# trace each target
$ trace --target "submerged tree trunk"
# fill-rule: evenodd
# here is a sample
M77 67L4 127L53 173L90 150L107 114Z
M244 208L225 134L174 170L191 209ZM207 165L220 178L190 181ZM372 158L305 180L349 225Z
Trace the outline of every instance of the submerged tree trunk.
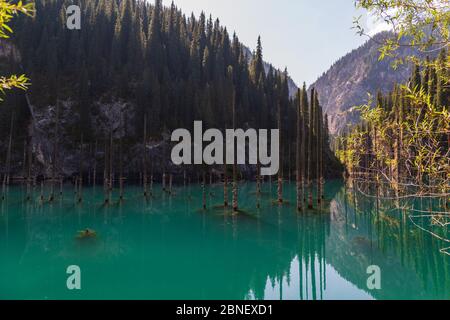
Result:
M206 200L206 175L205 170L203 170L202 179L202 204L203 210L205 210L207 209Z
M31 195L32 171L32 153L31 144L30 140L27 144L27 155L28 163L27 182L27 193L26 200L29 201L30 201L32 197ZM30 139L30 137L27 138Z
M316 90L312 89L311 96L309 118L309 123L308 146L308 150L307 173L308 179L307 177L308 193L308 209L313 209L313 199L312 190L313 186L312 181L312 164L313 158L312 160L313 150L313 131L314 117L315 91Z
M146 198L148 194L147 191L147 154L146 150L147 144L147 118L148 117L144 116L144 128L143 147L143 159L142 157L143 165L143 181L144 195Z
M301 184L301 194L302 192L303 203L306 203L305 189L306 171L307 166L306 165L306 141L307 143L306 136L306 129L308 109L308 99L307 94L306 87L305 84L302 90L301 104L302 106L302 117L301 128L302 132L301 143L301 175L302 179Z
M40 194L40 198L41 204L44 200L44 182L42 179L41 184Z
M83 138L83 134L81 134L80 151L80 171L79 175L78 194L78 202L81 203L82 201L82 195L83 177Z
M123 164L123 157L122 142L122 138L120 138L119 141L119 201L123 201L124 197L124 187Z
M166 192L166 173L163 173L162 176L162 188L163 192Z
M109 186L108 177L108 161L109 157L108 152L108 139L107 135L105 135L104 146L104 161L103 180L103 188L105 199L105 204L107 204L109 203L108 194L108 184Z
M320 142L321 138L321 133L320 108L318 102L317 92L316 91L315 105L316 109L315 122L316 131L315 129L316 139L316 145L315 143L316 151L316 184L317 188L316 191L317 203L320 204L321 202L321 190L320 192L321 187L320 182L321 184L320 171L320 160L321 146Z
M233 177L232 198L232 202L233 212L237 212L238 210L238 196L237 175L237 161L236 148L234 148L234 152L233 171ZM232 104L232 111L233 125L233 129L236 130L236 93L234 88L233 87Z
M280 167L278 175L278 181L277 192L278 198L277 200L279 204L283 204L283 153L283 149L282 136L281 132L282 128L281 122L282 124L281 117L281 102L278 102L278 127L280 134L279 132L280 150L280 159L279 164L280 162Z
M302 210L302 205L303 201L301 192L302 186L301 188L302 180L302 173L300 161L301 149L302 148L301 143L301 132L300 134L301 126L301 106L302 96L300 88L298 91L299 105L298 104L297 109L296 140L296 194L297 210L300 211Z
M228 206L228 181L227 166L225 161L224 164L224 180L223 184L224 190L224 207L227 208Z
M92 183L94 187L96 186L96 182L97 168L97 160L98 144L98 140L95 141L94 156L94 160L93 175L93 179Z
M233 177L232 196L232 203L233 211L236 212L238 211L238 192L237 179L237 175L236 164L234 164L233 167Z
M257 208L260 208L261 187L261 166L259 160L257 161L256 174L256 192Z
M59 104L57 99L56 106L56 114L55 129L53 145L52 168L52 172L51 191L49 200L51 203L54 199L54 189L56 180L57 164L58 145L59 127Z
M4 175L2 190L2 199L5 199L6 195L6 186L9 185L10 180L11 164L12 141L12 140L14 124L14 112L12 112L11 117L10 126L10 130L8 146L6 161L6 172Z

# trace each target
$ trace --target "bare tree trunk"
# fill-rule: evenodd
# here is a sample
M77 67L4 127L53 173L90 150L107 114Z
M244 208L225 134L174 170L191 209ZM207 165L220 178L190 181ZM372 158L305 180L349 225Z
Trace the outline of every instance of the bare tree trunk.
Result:
M103 187L105 198L105 204L109 204L108 191L109 184L108 177L108 161L109 157L108 152L108 139L106 135L105 134L104 147L104 162L103 181Z
M228 206L228 181L227 166L225 162L224 163L224 181L223 185L224 189L224 207L227 208Z
M31 142L30 140L28 144L27 142L28 165L27 182L27 198L26 196L27 201L30 201L31 199L31 182L32 176L31 178L32 172L32 149Z
M166 173L163 173L162 176L162 189L165 193L166 189Z
M22 174L23 182L25 181L26 173L26 165L27 149L27 144L26 140L24 140L24 144L23 157L23 163Z
M83 134L81 135L80 152L80 170L79 177L78 196L78 202L81 203L82 201L82 195L83 177L83 138Z
M54 199L54 185L56 181L57 163L58 147L59 127L59 103L57 99L56 104L56 114L55 129L53 145L53 157L52 172L51 191L49 200L51 203Z
M306 90L302 90L302 97L301 101L302 105L302 119L301 128L302 132L301 143L301 190L303 201L303 203L306 203L305 189L306 169L306 141L307 143L306 136L306 124L307 118L306 118L308 106L307 99L307 94Z
M281 129L282 131L281 110L281 102L278 102L278 128L280 132L279 134L280 140L280 169L278 175L278 184L277 191L278 199L278 203L281 204L283 203L283 169L284 165L283 160L283 147Z
M296 134L297 132L296 141L296 182L297 210L300 211L302 210L302 201L301 188L302 180L300 163L301 143L301 138L300 134L301 126L301 103L302 99L300 89L298 90L299 104L297 107L297 117Z
M204 170L203 169L202 180L202 204L203 210L205 210L207 209L206 202L206 174Z
M11 160L12 144L12 140L14 125L14 113L13 111L11 115L10 130L8 146L6 162L6 173L5 173L3 182L2 199L4 200L6 196L6 186L9 185L10 181L11 167Z
M237 161L236 148L234 148L233 174L232 201L233 212L237 212L238 210L238 196L237 175ZM232 111L233 125L233 129L236 130L236 93L234 88L233 87L232 104Z
M257 170L256 177L256 194L257 204L257 208L260 208L260 204L261 188L261 166L259 160L257 161L257 165L256 172Z
M233 211L236 212L238 211L238 192L237 179L237 175L236 164L234 164L233 167L233 176L232 195L232 203Z
M40 201L43 202L44 200L44 183L45 182L41 181Z
M315 117L316 123L316 184L317 188L316 192L317 202L319 204L321 203L320 186L321 181L320 176L320 155L321 151L320 147L321 131L321 127L320 129L321 124L320 117L321 117L319 105L316 105L316 119Z
M143 151L144 152L143 159L143 180L144 196L147 197L147 152L146 147L147 149L147 116L145 116L144 119L144 137L143 142L144 146Z
M124 197L124 190L123 185L124 181L123 172L123 157L122 142L122 138L120 138L119 141L119 200L122 201L123 201Z
M93 181L92 183L95 188L96 185L96 180L97 170L96 172L97 166L97 154L98 144L98 140L95 141L94 156L94 160L93 177Z
M237 160L236 149L233 145L234 150L233 173L233 212L238 212L239 208L238 199L238 195L237 174ZM233 116L233 129L236 130L236 90L233 86L232 104Z
M309 123L308 146L308 162L307 160L308 166L307 173L308 179L307 177L308 193L308 209L313 209L313 198L312 194L313 192L312 187L313 189L312 178L312 166L313 144L313 133L314 115L315 93L314 88L311 93L311 97L310 106L311 104L309 115Z
M324 195L325 182L324 173L324 150L330 146L328 146L324 147L325 141L325 132L323 132L324 127L323 125L321 130L320 147L320 196L321 200L324 200L325 196ZM321 118L323 121L323 117L321 113Z

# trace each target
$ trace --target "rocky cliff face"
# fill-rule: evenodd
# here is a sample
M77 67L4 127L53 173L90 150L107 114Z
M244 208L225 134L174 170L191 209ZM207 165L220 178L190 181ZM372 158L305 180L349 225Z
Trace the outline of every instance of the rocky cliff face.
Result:
M379 61L379 45L386 37L390 35L387 31L377 35L361 46L340 59L310 87L318 90L321 103L330 120L330 130L332 134L337 134L349 124L353 124L359 120L359 115L355 112L349 111L353 106L362 105L368 102L368 93L375 95L379 89L385 94L392 89L395 83L403 83L407 81L411 73L411 65L401 65L396 71L392 67L393 59L389 58ZM399 56L405 56L413 53L411 49L405 47L399 50Z

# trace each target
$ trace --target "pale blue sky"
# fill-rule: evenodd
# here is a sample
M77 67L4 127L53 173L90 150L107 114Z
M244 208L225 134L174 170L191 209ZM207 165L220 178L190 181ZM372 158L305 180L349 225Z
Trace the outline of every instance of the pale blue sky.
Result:
M287 67L291 76L299 86L304 80L308 85L312 83L338 59L367 40L355 34L355 30L352 30L353 18L362 14L354 8L354 0L174 0L174 3L188 16L192 11L197 17L202 10L208 15L211 13L214 18L218 17L222 25L226 26L230 34L235 31L242 42L254 50L258 35L262 36L264 59L280 69ZM371 29L379 28L378 24L371 22L367 28ZM164 5L169 6L172 0L164 0Z

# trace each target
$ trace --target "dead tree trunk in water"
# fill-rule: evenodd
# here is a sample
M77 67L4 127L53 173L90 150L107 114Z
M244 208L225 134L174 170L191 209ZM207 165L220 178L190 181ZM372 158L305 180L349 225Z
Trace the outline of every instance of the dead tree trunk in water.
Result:
M289 143L288 148L288 181L289 185L291 183L292 175L291 168L292 170L291 165L291 146Z
M162 188L163 192L166 192L166 173L163 173L162 176Z
M313 128L314 120L313 122L314 110L314 103L315 99L314 97L315 93L314 89L312 89L311 96L309 116L309 123L308 146L308 150L307 155L308 153L307 168L307 175L308 197L308 209L313 209L313 201L312 190L313 186L312 181L312 170L313 140L312 142L313 134Z
M31 178L32 172L32 153L31 138L27 138L31 140L27 143L27 154L28 164L27 183L27 194L26 198L28 202L29 201L31 200L31 188L32 176Z
M98 141L97 138L95 142L94 155L94 160L93 175L93 179L92 183L94 187L96 186L97 164L97 159L98 145Z
M113 134L111 130L110 135L110 143L109 162L109 177L108 196L108 202L109 204L112 200L113 183L114 178L113 167Z
M44 200L44 183L42 179L41 184L40 194L40 198L41 204Z
M8 146L6 162L6 172L4 175L2 191L2 199L4 200L6 196L6 186L9 185L10 181L11 163L12 142L13 131L14 125L14 113L13 111L11 115L10 130Z
M325 149L326 150L330 147L329 145L325 145L326 140L325 137L329 135L328 128L328 118L326 114L324 118L322 112L321 114L321 118L323 123L322 128L321 144L320 161L321 165L320 169L321 187L320 191L321 191L320 197L323 201L325 198L324 191L325 187L324 160Z
M83 164L83 134L81 134L80 153L80 171L79 175L78 194L78 202L81 203L82 201L82 195L83 177L83 169L84 171Z
M59 103L57 99L56 104L56 114L55 129L53 145L53 159L52 172L51 191L49 200L51 203L54 199L54 190L56 178L57 166L58 143L59 131Z
M223 184L224 190L224 207L227 208L228 206L228 178L227 169L226 160L224 163L224 180Z
M257 206L258 210L260 208L260 204L261 188L261 166L259 160L259 158L257 162L256 173L256 190Z
M234 150L233 172L233 183L232 198L232 202L233 212L237 212L238 210L238 195L237 174L237 161L236 148L234 147L233 146ZM232 115L233 129L236 130L236 93L234 88L233 87L232 102Z
M279 161L280 165L280 169L278 175L278 185L277 189L278 199L278 203L281 204L283 203L283 149L282 136L281 132L282 128L281 102L279 100L278 105L278 128L279 132L280 150L280 159Z
M108 158L109 160L108 151L108 139L107 135L105 135L104 146L104 162L103 181L103 187L105 198L105 204L107 204L109 203L108 194L108 183L109 185L108 178Z
M306 138L307 134L306 128L307 124L308 106L308 98L306 89L306 85L303 86L302 93L301 103L302 111L302 119L301 128L302 132L301 143L301 175L302 179L301 184L301 194L302 192L303 203L306 203L305 183L307 166L306 162L307 142Z
M203 170L202 177L202 206L203 210L205 210L207 209L206 200L206 175L205 170Z
M297 107L297 120L296 131L297 135L296 138L296 193L297 199L296 197L297 205L297 210L300 211L302 210L302 204L303 202L301 192L301 188L302 180L300 164L301 142L300 129L301 131L301 104L302 98L300 88L298 91L299 104Z
M124 197L124 189L123 185L124 181L123 170L123 157L122 142L122 138L120 138L119 141L119 201L123 201Z
M321 115L319 103L318 99L317 90L315 93L315 127L316 145L315 143L316 151L316 191L317 203L320 204L321 202L321 190L320 192L321 187L320 182L321 184L320 171L320 161L321 145L320 141L321 139L321 120L320 122Z
M22 176L23 180L25 179L26 175L26 157L27 147L27 143L25 139L24 140L24 144L23 157Z
M143 159L143 181L144 195L146 198L148 194L147 189L147 154L146 150L147 146L147 116L145 116L144 119L144 130L143 145L144 143L143 152L144 152Z

